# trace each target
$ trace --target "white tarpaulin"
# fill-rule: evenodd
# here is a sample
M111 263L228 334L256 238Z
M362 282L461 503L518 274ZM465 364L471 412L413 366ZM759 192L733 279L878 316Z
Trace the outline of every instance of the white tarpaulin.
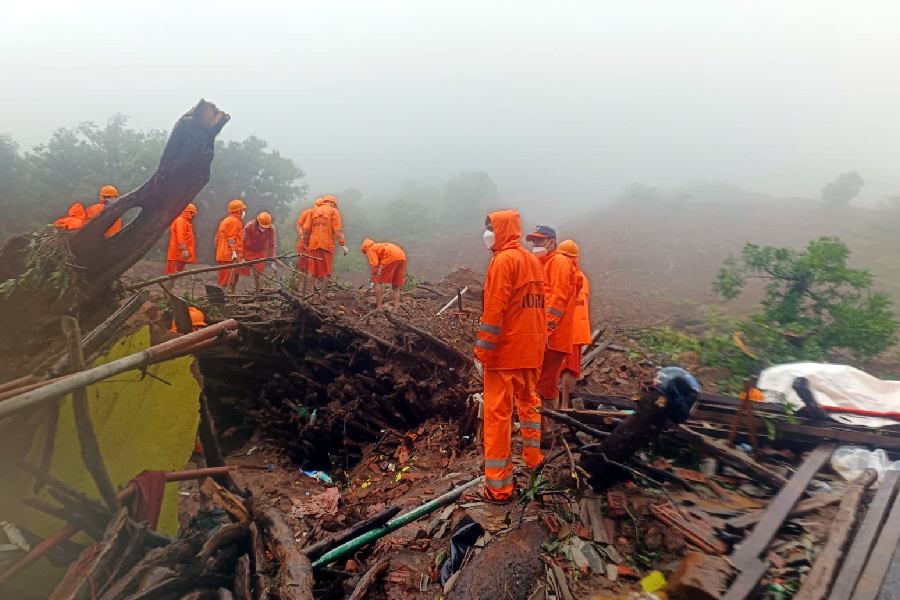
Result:
M792 387L795 377L806 377L816 402L837 422L877 428L897 424L900 419L900 381L881 380L855 368L845 365L817 363L790 363L765 369L760 375L757 387L764 392L767 401L790 405L797 409L805 406Z

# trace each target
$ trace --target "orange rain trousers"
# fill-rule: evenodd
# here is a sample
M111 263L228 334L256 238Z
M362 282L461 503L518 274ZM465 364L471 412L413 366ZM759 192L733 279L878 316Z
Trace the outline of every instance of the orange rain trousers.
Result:
M395 288L400 288L405 284L406 266L406 260L398 260L375 267L372 267L372 276L371 278L374 283L388 284Z
M238 280L240 270L236 263L234 268L225 268L217 270L217 281L219 286L222 287L226 286L229 282L231 277L233 277L235 282ZM218 264L232 264L231 261L217 261Z
M483 379L484 389L483 396L484 406L483 417L485 472L485 492L494 499L505 500L512 496L514 490L512 473L511 446L513 405L515 404L519 418L523 440L523 457L528 468L536 468L543 459L540 447L541 437L541 419L538 410L540 404L533 393L538 369L504 369L500 370L485 370Z
M568 353L553 350L548 348L545 352L542 366L540 370L540 374L536 386L536 391L543 399L555 399L558 395L558 390L562 369Z
M306 252L312 257L308 259L308 273L313 276L319 278L330 276L332 272L334 253L323 249L313 249Z
M565 358L561 373L570 372L575 376L576 380L581 378L582 345L577 344L573 346L572 352L568 353Z
M184 261L174 260L167 260L167 261L164 273L166 275L178 273L184 270L186 264Z

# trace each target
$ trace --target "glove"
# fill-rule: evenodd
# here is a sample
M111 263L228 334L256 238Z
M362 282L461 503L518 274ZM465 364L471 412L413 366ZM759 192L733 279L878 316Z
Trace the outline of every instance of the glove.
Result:
M238 257L236 250L233 250L232 253L231 257L232 261L237 261Z
M477 373L478 373L479 377L483 378L484 372L483 364L480 360L476 359L474 361L475 368Z
M271 270L273 274L276 273L277 273L277 265L273 262L271 263L270 264Z
M342 245L341 247L344 255L347 256L349 252L348 248L346 245Z
M181 257L185 259L187 259L191 256L190 255L189 251L185 249L181 251Z

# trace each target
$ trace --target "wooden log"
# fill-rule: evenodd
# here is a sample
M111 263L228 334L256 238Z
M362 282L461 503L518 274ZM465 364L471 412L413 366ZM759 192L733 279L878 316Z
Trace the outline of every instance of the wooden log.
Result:
M125 600L156 600L180 595L197 589L216 588L229 585L232 580L232 576L223 574L209 573L198 574L190 572L180 576L171 578L163 581L146 590L138 592L126 597Z
M220 447L213 417L209 407L209 403L205 393L201 392L199 397L200 409L200 424L198 430L198 434L202 445L205 460L208 467L218 467L225 466L224 457ZM229 475L219 475L214 478L217 483L229 489L236 489Z
M366 571L357 583L348 600L363 600L371 589L377 582L383 572L385 572L390 564L390 560L386 557L377 560L373 566Z
M745 453L730 447L681 425L677 428L670 430L669 434L692 445L699 450L713 454L715 458L737 470L747 473L755 479L775 489L780 489L787 483L787 479L781 475L769 469Z
M74 525L95 539L100 539L103 535L104 527L100 525L89 517L76 511L71 508L58 507L40 498L29 497L22 500L25 505L61 520L70 523Z
M219 551L223 548L229 545L241 542L246 539L248 531L248 523L231 523L222 526L215 530L206 541L197 556L197 560L200 565L207 566L208 561Z
M811 570L803 581L801 588L794 597L795 600L824 600L831 588L840 561L843 557L846 544L856 522L858 510L866 490L877 480L878 472L873 469L865 469L861 475L847 488L837 513L832 522L826 543L816 558Z
M579 462L586 471L591 474L591 484L595 487L600 487L612 481L612 475L607 468L609 461L624 463L651 441L657 439L666 425L667 413L667 402L664 396L653 397L648 395L641 399L637 404L635 413L620 422L603 443L600 451L586 450L582 452Z
M104 591L98 600L117 600L135 592L148 573L155 568L183 564L198 552L204 540L204 535L198 533L188 538L177 541L167 546L153 549L146 553L142 559Z
M278 562L278 569L273 584L275 593L283 600L313 600L313 573L310 561L300 550L294 539L294 535L290 527L286 524L280 511L275 508L267 507L258 512L254 511L254 515L268 535L269 543L273 554Z
M234 585L233 588L237 600L252 600L251 588L250 560L248 554L243 554L238 560L235 571Z
M92 590L104 588L112 574L107 571L107 567L119 557L127 542L124 532L129 520L125 508L119 510L109 524L101 541L85 549L78 558L69 568L64 577L50 596L50 600L87 600L92 598Z
M308 557L311 561L316 559L326 552L342 544L363 534L382 526L395 516L400 512L400 507L388 507L375 515L356 524L328 538L315 543L302 549L302 553Z
M81 450L81 456L83 461L107 506L112 510L116 510L119 505L115 488L112 483L105 465L91 417L87 394L85 387L76 387L72 392L73 412ZM83 371L85 367L81 344L80 328L78 322L74 317L64 316L62 320L62 328L68 342L69 358L69 363L74 371Z

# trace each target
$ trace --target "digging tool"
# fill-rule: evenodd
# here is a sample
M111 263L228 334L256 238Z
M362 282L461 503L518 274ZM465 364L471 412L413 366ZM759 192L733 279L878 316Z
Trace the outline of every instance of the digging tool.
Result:
M326 553L312 564L313 569L321 568L345 556L426 515L455 501L468 489L484 481L484 476L479 476L428 502L410 511L391 520L383 526L369 532L349 541Z

